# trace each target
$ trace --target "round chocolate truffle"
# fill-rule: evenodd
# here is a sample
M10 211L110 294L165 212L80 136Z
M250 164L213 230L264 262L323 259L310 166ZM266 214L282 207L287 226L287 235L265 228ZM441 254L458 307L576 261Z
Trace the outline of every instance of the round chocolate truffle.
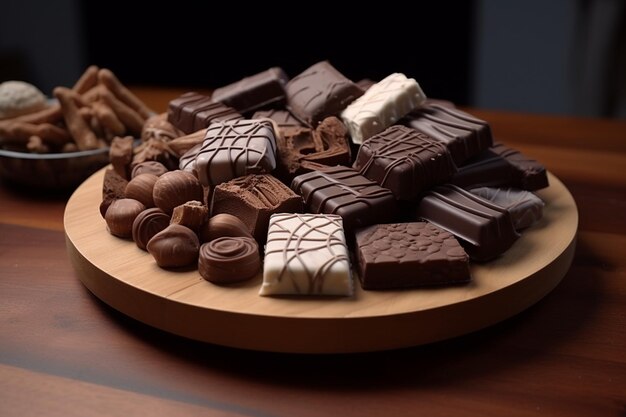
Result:
M193 174L178 170L174 170L166 173L160 176L154 185L153 194L153 198L156 206L168 214L171 214L174 208L191 200L202 201L204 196L203 188L199 181Z
M199 273L205 279L216 284L228 284L247 280L255 276L261 267L261 262L257 243L253 238L247 237L222 237L203 244L200 249L198 264Z
M159 266L163 268L180 267L187 266L193 264L197 261L200 244L196 234L189 228L176 224L171 224L165 229L153 236L147 244L147 250L154 258Z
M105 220L111 234L119 237L126 238L131 237L134 219L147 208L140 202L133 199L125 198L113 201L106 211Z
M140 213L135 219L132 226L132 236L133 240L140 249L146 250L146 246L152 237L169 226L170 222L170 217L161 210L157 208L150 208Z

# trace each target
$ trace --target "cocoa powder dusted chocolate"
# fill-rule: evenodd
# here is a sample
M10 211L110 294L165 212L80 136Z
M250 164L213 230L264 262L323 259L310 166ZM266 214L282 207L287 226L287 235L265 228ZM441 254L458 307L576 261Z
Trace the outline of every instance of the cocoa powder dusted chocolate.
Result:
M217 284L228 284L247 280L255 276L261 268L261 262L257 242L253 239L249 237L221 237L202 245L200 249L198 263L198 269L201 276L208 281Z

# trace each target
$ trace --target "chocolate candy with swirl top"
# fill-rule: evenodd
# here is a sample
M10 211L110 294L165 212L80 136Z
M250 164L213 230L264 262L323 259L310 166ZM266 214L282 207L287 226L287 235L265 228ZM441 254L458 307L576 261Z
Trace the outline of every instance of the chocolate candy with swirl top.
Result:
M253 239L249 237L220 237L202 245L199 252L198 266L198 270L201 276L208 281L217 284L228 284L247 280L255 276L260 269L261 263L257 242Z

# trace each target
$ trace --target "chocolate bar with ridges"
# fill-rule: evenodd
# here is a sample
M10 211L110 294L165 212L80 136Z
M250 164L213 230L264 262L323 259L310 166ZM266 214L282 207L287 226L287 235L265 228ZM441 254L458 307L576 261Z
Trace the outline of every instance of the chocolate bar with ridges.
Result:
M462 166L458 167L457 172L449 182L462 188L491 187L513 186L513 168L505 159L488 150L475 157L468 161Z
M289 79L283 70L277 66L272 68L254 75L247 77L229 85L216 89L212 96L213 101L220 102L234 108L242 113L247 113L271 104L280 104L285 102L285 87Z
M423 106L408 116L405 120L406 125L428 135L434 139L446 144L456 164L459 165L489 148L493 144L493 140L490 127L488 123L460 110L436 104Z
M362 288L367 290L382 289L396 289L423 286L462 283L470 280L469 257L452 234L427 222L413 222L407 223L377 224L356 231L356 255Z
M181 157L179 163L179 169L195 173L195 174L203 185L211 187L234 178L250 174L269 173L276 167L276 136L273 122L267 119L259 120L239 120L234 122L214 123L208 127L204 141L190 150Z
M390 189L398 200L414 201L422 191L436 184L440 184L448 181L457 170L445 145L416 130L399 125L395 125L372 137L361 146L355 162L354 166L362 175L376 182L383 187Z
M472 259L478 261L488 261L508 250L519 237L514 227L511 215L508 210L458 187L450 184L441 186L437 186L427 192L417 207L417 216L432 223L453 234L460 239L463 246Z
M212 122L224 122L242 119L244 117L234 109L219 103L213 102L210 97L192 92L184 94L178 98L171 101L168 108L168 121L186 134L189 134L208 127Z
M523 190L508 188L481 187L469 190L471 193L488 200L507 209L511 213L512 219L516 229L519 230L529 227L542 218L544 204L542 200L531 192Z
M287 104L291 112L302 121L314 127L326 117L338 115L343 110L354 100L363 94L363 90L336 70L327 60L315 64L293 79L286 86Z
M517 188L533 191L550 186L549 184L545 167L537 161L528 157L520 152L504 145L500 143L496 143L489 151L505 159L513 169L513 186Z
M316 171L296 176L290 187L304 198L305 207L310 213L339 214L343 219L344 227L347 233L351 233L358 228L377 223L384 223L394 220L396 206L395 200L391 191L362 176L352 168L340 166L336 166L320 171Z

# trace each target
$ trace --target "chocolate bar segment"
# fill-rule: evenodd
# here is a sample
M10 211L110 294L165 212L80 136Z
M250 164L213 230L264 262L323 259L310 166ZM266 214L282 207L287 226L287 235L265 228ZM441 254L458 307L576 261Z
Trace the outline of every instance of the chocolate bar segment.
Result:
M310 67L288 83L286 88L287 98L287 104L291 112L302 121L314 127L327 116L336 116L352 102L363 94L363 90L336 70L328 61L322 61Z
M223 213L234 215L244 223L250 232L259 243L263 243L266 237L269 219L272 214L279 212L300 213L303 209L302 198L274 177L268 174L263 175L250 175L234 179L218 185L214 191L211 211L213 216Z
M538 190L549 186L549 184L545 167L535 160L530 158L518 151L508 147L500 143L497 143L489 150L494 154L504 158L512 168L513 172L513 185L514 187L532 191Z
M303 127L304 125L287 110L271 109L267 110L260 110L254 113L252 117L253 119L268 118L274 120L280 129L287 127Z
M242 119L244 117L234 109L220 103L213 102L211 98L194 92L188 92L170 102L168 108L168 121L187 135L207 127L214 122L224 122Z
M505 208L510 212L516 230L520 230L529 227L542 218L544 203L539 197L528 191L510 188L502 188L482 187L469 190L471 193L494 203L495 204Z
M342 224L342 217L335 215L303 214L280 213L272 215L269 226L263 272L263 282L259 294L263 296L288 294L299 295L323 295L350 296L354 293L347 246Z
M453 184L463 188L490 187L510 187L513 183L513 169L509 163L503 158L488 150L482 153L477 157L473 158L459 168L450 181Z
M233 122L214 123L208 128L203 143L191 149L180 158L180 169L195 173L202 184L206 186L213 186L234 178L250 174L271 172L276 166L275 154L276 150L275 130L272 122L266 119L259 120L241 120Z
M389 222L394 218L396 205L394 197L390 190L381 187L374 182L364 177L350 167L336 166L320 171L316 171L300 175L293 179L291 188L303 197L307 211L312 213L331 214L339 214L343 219L343 223L346 233L350 234L358 228L377 223Z
M470 281L469 257L452 234L426 222L380 224L367 227L356 232L357 249L356 254L362 288L367 290L384 289L396 289L422 286L461 283Z
M436 184L447 182L455 172L456 168L446 146L441 142L432 139L428 136L413 129L403 126L395 125L381 133L372 137L361 145L354 166L362 175L376 182L383 187L390 189L398 200L410 201L415 200L420 192Z
M285 99L285 87L289 79L283 70L277 66L249 77L244 78L239 81L215 90L212 96L213 101L220 102L234 108L243 114L260 108L267 105L284 103Z
M410 114L405 121L406 125L426 134L434 139L446 144L454 161L458 165L488 149L493 143L490 126L485 122L471 115L454 108L433 104L431 105L423 106L418 110Z
M423 104L426 97L419 85L414 79L410 79L400 73L395 73L388 76L368 89L363 95L351 103L341 114L342 119L347 127L354 143L361 144L365 140L382 131L416 108Z
M519 236L514 227L511 215L508 210L458 187L453 185L436 186L426 194L417 206L417 216L434 224L450 232L460 239L463 246L472 259L478 261L487 261L496 257L509 249Z

